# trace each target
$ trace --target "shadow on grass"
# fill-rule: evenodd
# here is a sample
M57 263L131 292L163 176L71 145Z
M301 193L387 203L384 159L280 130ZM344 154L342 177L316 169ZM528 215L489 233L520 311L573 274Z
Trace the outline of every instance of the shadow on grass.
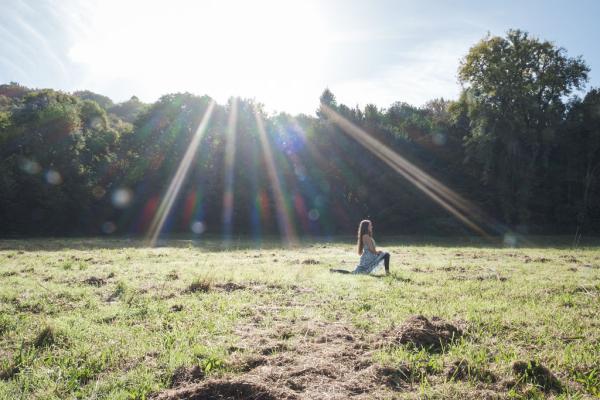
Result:
M0 250L46 251L113 249L142 248L151 248L150 243L144 236L112 236L108 237L14 237L0 238ZM247 235L241 235L225 243L219 235L203 235L199 237L193 237L189 235L171 235L158 241L154 247L161 248L198 248L213 252L257 249L274 250L288 248L279 236L264 236L257 239ZM480 237L453 237L412 235L414 236L385 236L380 242L384 247L409 246L424 246L452 248L461 248L466 247L499 249L507 247L500 236L491 241ZM572 236L531 236L517 243L514 247L522 249L549 248L567 249L572 248ZM310 236L305 236L298 241L297 248L315 246L326 250L329 246L340 245L354 245L355 237L347 236L324 237ZM582 240L577 248L594 247L600 247L600 237L589 237Z
M104 237L66 237L30 238L26 237L12 238L0 238L0 251L6 250L29 251L55 251L78 250L84 251L104 249L112 250L117 249L172 248L196 248L213 252L243 250L274 250L287 248L279 237L266 237L259 240L253 240L249 235L226 243L218 236L212 236L204 235L200 237L194 237L186 236L161 239L152 247L150 241L142 236ZM315 240L303 240L297 247L308 247L319 242Z
M380 279L390 280L408 283L413 283L412 279L403 277L396 273L393 272L388 275L368 275L373 278Z
M392 280L402 282L409 283L414 282L409 278L403 277L396 273L393 272L388 275L384 275L362 274L357 274L357 276L367 276L371 278L380 279ZM348 274L352 275L352 271L347 270L343 269L329 269L329 272L343 274L348 275Z

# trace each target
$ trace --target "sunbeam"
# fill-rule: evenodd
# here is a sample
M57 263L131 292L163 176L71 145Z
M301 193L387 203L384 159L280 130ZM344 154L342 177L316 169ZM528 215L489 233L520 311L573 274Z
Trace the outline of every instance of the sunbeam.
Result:
M159 235L170 212L174 202L178 195L181 187L189 170L189 168L198 148L201 139L205 132L212 115L215 106L215 102L211 101L208 106L202 119L188 147L168 188L152 221L148 234L151 246L155 245Z
M324 104L321 104L321 110L346 133L366 148L414 185L420 190L470 228L484 237L491 238L480 225L484 223L487 229L498 230L498 226L490 221L489 217L485 216L481 210L422 170L352 123Z
M315 163L308 169L307 175L313 179L317 178L322 183L327 183L327 178L324 172L328 170L328 165L331 163L307 135L304 129L295 117L291 117L291 121L294 127L294 131L298 133L303 143ZM341 221L345 224L349 223L350 219L346 208L340 205L326 206L323 203L323 197L315 197L313 200L314 205L313 214L313 219L317 220L319 225L327 230L332 230L332 223L333 213ZM350 168L345 160L341 158L335 161L340 167L338 170L340 178L347 184L353 187L357 185L358 181L352 173ZM322 188L316 191L322 193L327 197L329 202L329 194Z
M222 225L223 223L223 237L224 245L228 246L231 240L232 230L233 209L234 199L233 193L236 139L237 112L238 106L238 99L232 97L226 136L226 143L224 163L224 183Z
M269 144L263 121L259 111L257 109L254 113L255 117L260 141L267 168L267 172L275 202L277 220L281 234L283 235L283 241L285 245L290 246L297 244L297 237L293 226L277 172L270 144Z

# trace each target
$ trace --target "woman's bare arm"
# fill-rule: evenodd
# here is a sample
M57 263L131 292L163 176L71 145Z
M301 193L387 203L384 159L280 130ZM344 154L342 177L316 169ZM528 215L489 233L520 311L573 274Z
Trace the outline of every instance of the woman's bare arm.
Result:
M377 254L376 248L374 243L370 236L366 234L362 236L362 238L364 246L366 246L372 253Z

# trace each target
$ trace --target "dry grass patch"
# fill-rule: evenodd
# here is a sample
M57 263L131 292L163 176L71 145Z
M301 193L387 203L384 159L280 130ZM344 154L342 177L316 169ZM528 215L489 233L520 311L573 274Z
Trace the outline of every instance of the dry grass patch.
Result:
M235 348L228 367L236 374L227 374L219 379L163 392L156 395L156 399L184 399L217 398L221 399L262 398L312 399L385 398L392 392L409 390L415 383L414 373L407 364L395 365L383 365L373 361L373 353L382 346L381 337L385 338L387 346L412 343L433 348L450 343L461 332L451 324L434 317L431 322L420 315L408 319L402 327L402 332L395 330L396 335L368 334L343 323L330 323L322 321L311 321L265 328L252 324L239 330L241 348Z
M393 328L383 334L384 341L382 343L408 344L417 348L424 348L431 351L440 351L463 335L464 322L453 324L437 317L432 317L430 320L421 315L408 317L399 327Z

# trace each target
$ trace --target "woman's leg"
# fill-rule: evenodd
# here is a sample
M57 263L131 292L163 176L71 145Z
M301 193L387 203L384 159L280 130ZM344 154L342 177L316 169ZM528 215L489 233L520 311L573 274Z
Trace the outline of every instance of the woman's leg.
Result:
M386 274L389 274L389 269L390 257L390 253L387 253L387 251L384 255L384 262L385 270Z

